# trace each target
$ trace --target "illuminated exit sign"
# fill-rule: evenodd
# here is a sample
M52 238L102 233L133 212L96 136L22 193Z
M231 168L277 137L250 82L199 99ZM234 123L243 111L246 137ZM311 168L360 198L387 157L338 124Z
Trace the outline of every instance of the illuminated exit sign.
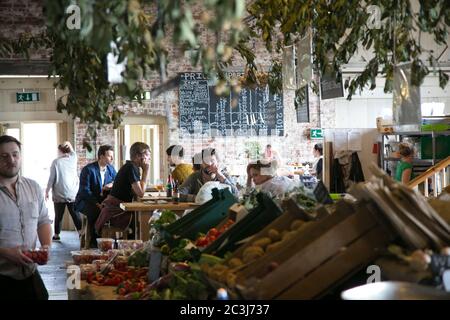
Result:
M16 93L16 102L18 103L35 102L40 101L40 96L39 92L20 92Z

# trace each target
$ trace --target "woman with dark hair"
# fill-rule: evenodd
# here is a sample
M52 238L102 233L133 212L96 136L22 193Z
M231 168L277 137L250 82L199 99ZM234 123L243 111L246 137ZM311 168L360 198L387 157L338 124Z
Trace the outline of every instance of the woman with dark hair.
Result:
M323 148L321 144L315 144L313 150L313 154L316 159L313 164L313 170L312 174L316 176L318 180L322 180L323 164Z
M276 197L280 197L285 193L290 191L295 185L293 181L287 177L283 176L277 176L275 172L276 172L276 167L272 162L262 163L260 160L255 163L250 163L247 167L247 188L255 187L257 189Z
M400 143L399 148L399 152L401 156L401 159L397 166L396 171L395 180L401 182L405 184L409 182L413 177L413 167L412 162L414 154L414 149L409 144L405 143Z

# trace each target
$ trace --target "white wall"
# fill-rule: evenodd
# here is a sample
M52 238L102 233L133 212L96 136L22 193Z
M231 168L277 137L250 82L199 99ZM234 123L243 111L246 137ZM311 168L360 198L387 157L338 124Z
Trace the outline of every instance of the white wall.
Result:
M376 78L377 87L372 92L368 89L359 94L355 94L350 101L346 99L347 92L345 92L345 97L327 101L327 103L334 103L335 107L335 128L376 128L376 117L392 115L392 93L388 94L383 92L384 84L384 78ZM421 87L421 102L440 102L445 104L445 113L450 115L450 81L444 89L439 88L439 81L437 76L428 76L424 81ZM344 81L349 75L343 74Z

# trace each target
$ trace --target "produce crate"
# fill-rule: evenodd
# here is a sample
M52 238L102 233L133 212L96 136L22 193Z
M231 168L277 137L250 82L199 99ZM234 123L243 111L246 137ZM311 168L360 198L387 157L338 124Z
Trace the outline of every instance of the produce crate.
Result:
M263 193L257 194L258 206L252 210L240 220L237 222L220 236L210 245L203 250L204 253L212 254L221 257L223 257L227 252L236 250L239 246L238 242L251 236L258 232L282 214L282 210L270 197Z
M285 212L281 215L259 232L252 237L244 244L238 248L228 260L235 257L241 257L244 250L248 247L252 245L252 243L262 238L269 237L269 230L273 229L279 231L285 230L289 230L290 227L293 221L298 219L306 221L304 211L303 213L301 209L294 211L289 211Z
M289 240L283 248L265 255L247 267L239 271L237 282L247 288L245 292L245 298L262 299L310 299L317 298L324 294L375 259L379 254L378 250L383 248L394 238L389 230L379 223L375 215L376 211L369 205L361 203L354 205L341 201L335 214L310 224L295 237ZM273 263L277 263L278 267L270 272L268 266Z
M212 191L213 199L200 206L178 220L161 230L161 234L168 243L172 242L175 236L178 238L186 238L194 240L199 232L206 233L211 228L217 225L227 217L229 208L237 201L228 189L217 190L219 189L213 189Z
M288 212L298 216L298 218L307 221L319 220L323 218L329 214L323 205L319 205L312 211L307 211L298 204L295 200L291 198L286 198L288 199L284 199L281 205L284 212Z

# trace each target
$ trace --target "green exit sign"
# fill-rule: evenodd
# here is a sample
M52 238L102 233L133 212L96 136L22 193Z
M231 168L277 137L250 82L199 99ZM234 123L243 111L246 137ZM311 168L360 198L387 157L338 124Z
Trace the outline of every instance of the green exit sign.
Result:
M141 100L143 101L147 101L151 99L151 92L149 91L143 91L140 95ZM136 97L132 100L134 101L138 101L138 96L134 96Z
M39 92L20 92L16 93L16 102L18 103L35 102L40 101L40 96Z
M310 135L311 139L323 139L323 129L319 128L315 128L317 129L310 129Z

